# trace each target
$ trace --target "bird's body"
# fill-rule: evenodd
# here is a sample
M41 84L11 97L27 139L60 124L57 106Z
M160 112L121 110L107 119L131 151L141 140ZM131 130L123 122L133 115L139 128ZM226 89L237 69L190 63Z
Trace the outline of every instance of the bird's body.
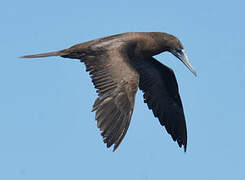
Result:
M157 116L162 126L163 124L167 131L172 137L174 141L177 141L180 147L183 145L185 150L187 145L187 132L183 109L179 93L176 79L172 70L166 66L162 64L152 57L155 55L168 50L185 63L190 70L195 73L190 64L185 53L182 45L176 37L166 33L152 32L133 32L110 36L75 45L70 48L54 52L42 54L23 56L25 58L32 58L52 56L60 56L66 58L80 59L80 61L85 63L87 72L88 70L99 97L96 100L93 106L93 111L96 111L97 126L101 129L104 140L108 147L114 144L114 150L118 147L125 135L129 126L134 107L135 97L138 87L144 92L144 99L148 106L153 111L155 118Z

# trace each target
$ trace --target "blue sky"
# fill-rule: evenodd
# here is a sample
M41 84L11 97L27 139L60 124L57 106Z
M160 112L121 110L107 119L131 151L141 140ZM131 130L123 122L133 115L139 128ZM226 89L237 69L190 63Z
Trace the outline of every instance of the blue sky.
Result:
M0 80L1 84L0 95L0 179L9 180L29 180L104 179L177 179L182 178L191 180L222 179L245 179L244 169L245 151L244 131L245 123L244 115L245 99L245 73L244 36L245 28L244 19L245 15L244 11L245 3L237 0L229 1L143 1L136 0L132 2L128 0L120 1L60 1L56 0L28 1L9 0L0 3L0 42L1 51ZM159 61L171 67L175 72L178 82L186 116L188 131L188 144L187 153L183 152L160 125L158 121L143 102L142 92L138 91L134 112L129 130L123 142L115 153L105 147L94 119L94 113L90 112L96 93L83 64L78 61L53 57L42 59L24 60L17 57L28 54L46 52L62 49L78 43L105 36L130 31L157 31L166 32L176 35L183 43L192 64L198 73L198 78L194 76L182 63L169 53L160 54L156 57Z

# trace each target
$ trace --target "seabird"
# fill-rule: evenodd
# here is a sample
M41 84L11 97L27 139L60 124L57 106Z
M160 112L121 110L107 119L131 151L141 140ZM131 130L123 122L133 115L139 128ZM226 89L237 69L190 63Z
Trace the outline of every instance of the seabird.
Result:
M180 148L183 145L185 152L187 147L187 131L183 108L179 93L177 82L173 70L156 60L153 56L166 51L170 52L185 64L196 77L196 73L189 61L182 44L179 39L172 35L167 33L157 32L130 32L101 38L75 45L69 48L63 50L47 53L32 55L22 56L22 58L38 58L52 56L60 56L64 58L78 59L86 65L86 71L88 71L94 85L97 90L98 96L94 103L92 111L96 111L96 119L98 128L101 130L101 134L108 148L114 145L113 152L117 149L124 137L128 129L133 111L134 107L136 93L138 88L143 91L144 101L153 112L154 116L158 118L162 126L164 126L175 142L176 140Z

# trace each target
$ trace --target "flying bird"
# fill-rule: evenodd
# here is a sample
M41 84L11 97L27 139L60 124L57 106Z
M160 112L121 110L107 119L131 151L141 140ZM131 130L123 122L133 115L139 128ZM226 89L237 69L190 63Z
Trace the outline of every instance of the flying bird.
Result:
M144 102L147 103L148 107L159 120L161 125L164 126L175 142L176 140L180 148L183 146L185 152L187 147L187 131L183 108L179 93L177 82L173 70L156 60L153 56L166 51L170 52L186 65L191 72L196 76L196 73L189 61L182 44L178 38L168 33L156 32L130 32L101 38L75 45L69 48L63 50L47 53L32 55L22 56L22 58L38 58L52 56L60 56L64 58L78 59L85 64L86 68L90 75L93 83L97 90L98 96L94 103L92 111L96 112L95 118L104 140L108 148L114 145L113 152L117 149L124 137L129 127L134 107L136 93L138 88L143 91Z

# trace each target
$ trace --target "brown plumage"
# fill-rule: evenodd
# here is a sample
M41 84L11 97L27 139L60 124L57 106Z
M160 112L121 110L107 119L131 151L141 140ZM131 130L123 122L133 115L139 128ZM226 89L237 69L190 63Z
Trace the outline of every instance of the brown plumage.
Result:
M169 51L177 57L196 75L187 57L180 41L174 36L166 33L154 32L133 32L110 36L75 45L67 49L49 53L33 55L23 56L23 58L35 58L53 56L60 56L66 58L80 59L86 66L86 71L88 71L91 77L98 94L98 98L94 101L93 109L96 113L97 126L102 131L101 135L103 136L104 140L108 148L114 144L114 150L116 150L127 132L130 122L134 107L135 97L138 87L144 92L144 101L153 112L154 116L158 118L160 122L180 147L184 146L185 152L187 145L187 135L186 124L182 105L175 76L171 69L157 61L153 56L165 51Z

